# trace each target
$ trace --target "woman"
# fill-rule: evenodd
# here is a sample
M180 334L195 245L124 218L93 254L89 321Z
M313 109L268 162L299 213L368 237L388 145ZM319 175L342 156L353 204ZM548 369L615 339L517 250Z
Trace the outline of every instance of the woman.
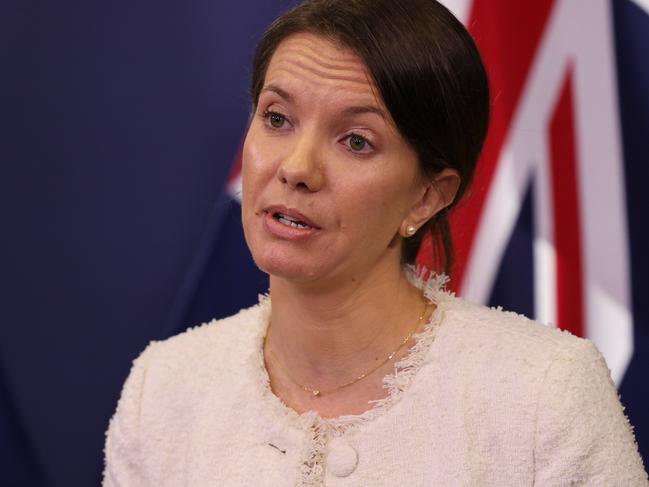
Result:
M270 275L270 297L232 317L196 328L164 342L153 344L135 361L107 435L104 485L410 485L479 486L646 485L647 480L634 440L601 355L591 343L512 314L468 304L442 290L443 278L424 279L411 268L424 236L431 233L438 265L447 269L451 262L447 215L468 187L486 131L489 101L485 71L471 37L451 14L434 0L309 0L276 21L262 38L254 61L252 81L253 113L243 149L243 222L247 242L257 265Z

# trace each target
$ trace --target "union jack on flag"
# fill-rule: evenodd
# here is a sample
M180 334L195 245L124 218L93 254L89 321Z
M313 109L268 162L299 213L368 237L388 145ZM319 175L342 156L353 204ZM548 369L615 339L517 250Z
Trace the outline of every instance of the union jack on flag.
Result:
M649 265L644 254L649 242L645 209L649 209L649 158L649 0L613 0L448 0L444 2L467 26L477 42L489 71L492 95L492 115L490 131L469 198L456 209L452 225L458 261L451 286L466 299L521 312L551 326L557 326L593 340L606 359L632 423L644 458L649 460L649 396L644 375L649 371ZM240 161L236 161L227 187L230 195L236 197L240 188ZM241 252L249 260L240 236L230 254ZM419 257L424 264L431 258L425 250Z

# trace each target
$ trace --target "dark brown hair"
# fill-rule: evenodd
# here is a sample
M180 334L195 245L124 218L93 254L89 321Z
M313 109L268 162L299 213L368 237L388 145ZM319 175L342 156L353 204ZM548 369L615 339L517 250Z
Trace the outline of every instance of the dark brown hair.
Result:
M251 85L251 96L255 110L271 58L279 44L290 35L301 32L308 32L323 36L352 50L363 59L373 77L383 101L400 132L418 154L422 174L430 178L446 167L457 170L461 179L459 190L452 204L434 216L411 237L403 240L402 260L408 264L415 261L423 239L428 232L432 235L434 268L449 273L453 262L453 250L448 219L448 212L464 194L472 179L477 160L487 131L489 114L489 93L487 75L474 41L461 23L443 6L435 0L307 0L277 19L267 30L258 44L254 58Z

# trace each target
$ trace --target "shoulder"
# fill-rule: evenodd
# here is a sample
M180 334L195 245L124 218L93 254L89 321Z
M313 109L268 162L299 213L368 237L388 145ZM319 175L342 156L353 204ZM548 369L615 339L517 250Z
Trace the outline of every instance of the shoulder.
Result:
M128 377L123 387L114 422L130 425L120 430L127 431L143 430L150 433L164 429L182 428L191 420L194 410L209 400L213 408L217 406L227 407L227 399L232 396L221 394L238 384L250 382L243 380L258 349L256 340L262 340L265 329L264 316L266 307L263 303L241 311L235 315L198 326L165 340L151 342L134 362Z
M151 342L134 362L122 395L127 394L128 384L133 382L133 377L140 377L138 397L142 408L158 409L169 403L187 403L196 402L208 389L212 391L223 391L242 381L250 366L254 361L265 332L266 314L270 303L263 302L224 319L216 320L191 328L165 340Z
M416 268L406 269L406 274L413 284L421 289L426 297L438 306L437 319L440 323L437 340L454 351L453 357L471 357L464 365L488 366L492 368L499 366L510 367L514 365L527 364L536 373L555 359L583 353L591 357L598 353L590 341L575 336L568 332L530 319L523 315L497 308L491 308L465 300L443 289L449 279L444 275L431 274L425 280L421 278L423 274ZM488 364L479 363L484 359Z
M449 339L468 352L488 360L494 366L510 367L515 365L517 371L529 369L536 373L554 363L560 366L571 367L580 359L587 362L601 360L601 356L593 344L588 340L575 336L570 333L548 325L541 324L522 315L497 308L491 308L471 303L446 293L441 293L439 298L444 317L445 333Z
M266 305L262 303L242 310L236 314L223 319L215 320L190 328L181 333L161 341L152 341L136 360L137 364L147 369L162 367L167 371L178 370L191 370L195 371L207 365L212 366L237 359L236 357L248 351L253 342L263 336L265 325Z
M496 410L503 419L493 419L500 431L507 431L514 425L518 437L525 431L534 451L536 481L541 485L563 485L570 480L585 485L646 485L646 477L632 433L604 358L592 342L556 328L544 325L517 314L470 303L446 293L440 293L439 302L444 315L440 331L448 366L453 372L453 382L464 384L463 393L482 417L491 417Z
M116 411L110 422L105 446L106 464L104 474L104 485L160 485L159 478L176 471L175 464L166 462L162 453L152 453L150 445L164 445L167 451L184 447L197 439L194 426L197 417L206 418L202 421L227 421L229 411L233 410L232 402L238 399L231 391L249 381L241 380L250 367L245 365L259 349L256 345L265 332L265 314L270 304L265 302L241 311L235 315L198 326L163 341L151 342L134 362L121 394Z
M604 379L610 382L608 369L600 353L591 342L556 328L544 325L517 314L470 303L445 293L439 295L440 325L432 357L438 363L434 369L444 370L447 382L466 393L466 399L479 408L482 414L489 416L495 411L506 411L511 420L513 414L522 423L533 422L539 403L546 392L556 388L555 382L561 378L580 376L582 381L590 381L588 374L592 374L598 384L604 388Z

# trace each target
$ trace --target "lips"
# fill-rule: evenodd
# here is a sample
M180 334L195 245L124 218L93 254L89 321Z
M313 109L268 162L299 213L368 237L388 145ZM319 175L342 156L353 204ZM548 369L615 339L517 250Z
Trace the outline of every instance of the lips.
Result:
M306 230L319 229L320 227L314 223L311 219L294 209L278 206L266 208L265 212L271 216L276 221L288 227L298 229Z
M292 218L281 213L273 213L273 218L283 224L295 228L306 229L313 228L307 224L300 220L296 220Z

